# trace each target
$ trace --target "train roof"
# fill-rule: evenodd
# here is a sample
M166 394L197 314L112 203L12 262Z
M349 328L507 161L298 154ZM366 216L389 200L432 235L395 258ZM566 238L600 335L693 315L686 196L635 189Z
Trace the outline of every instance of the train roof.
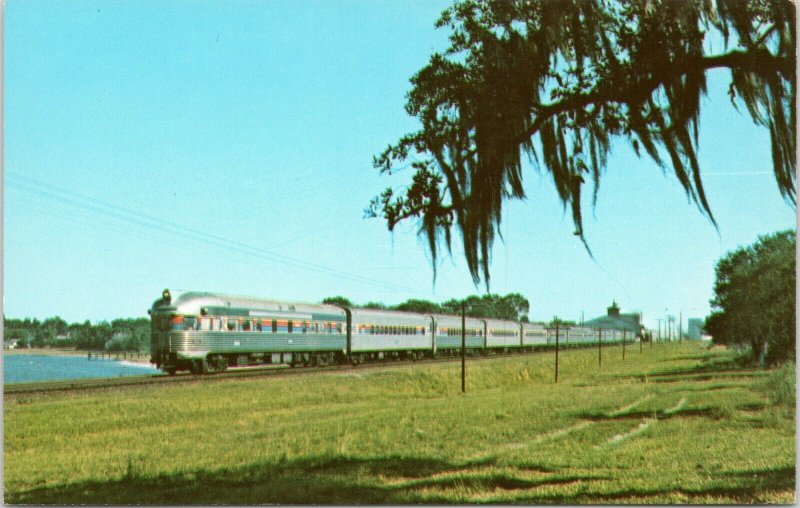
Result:
M345 311L335 305L283 301L245 296L229 295L211 292L187 291L173 291L166 289L162 294L162 298L157 300L153 304L152 311L166 310L185 315L216 314L215 310L226 309L233 311L245 312L249 315L257 315L259 310L273 314L277 311L289 314L301 313L312 314L327 314L345 316Z
M487 318L483 319L486 321L488 327L500 327L515 328L519 328L519 322L510 320L506 320L493 318Z
M432 317L436 320L437 326L444 326L453 327L461 325L461 315L436 314L432 314ZM484 320L481 318L475 318L467 315L464 322L470 326L482 326Z

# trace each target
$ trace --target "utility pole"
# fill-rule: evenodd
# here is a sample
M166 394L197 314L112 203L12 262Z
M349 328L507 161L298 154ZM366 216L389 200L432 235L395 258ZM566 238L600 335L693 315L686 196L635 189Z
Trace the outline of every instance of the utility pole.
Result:
M559 322L556 318L555 322L556 338L555 361L555 383L559 382L558 381L559 357Z
M661 340L661 321L663 321L659 318L657 318L658 325L658 329L657 340Z
M678 331L679 343L682 343L682 311L680 311L679 316L679 326Z
M625 360L625 356L626 340L626 330L623 330L623 351L622 356L623 360Z
M602 328L598 329L598 361L599 367L602 367Z
M462 301L462 343L461 348L462 372L461 387L462 393L465 393L465 367L466 363L465 332L465 306Z
M670 342L674 341L674 331L675 323L674 316L669 316L669 336Z

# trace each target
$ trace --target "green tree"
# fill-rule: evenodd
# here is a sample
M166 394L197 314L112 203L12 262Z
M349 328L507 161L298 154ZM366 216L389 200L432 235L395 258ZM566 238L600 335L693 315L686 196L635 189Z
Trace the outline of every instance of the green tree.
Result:
M427 300L410 299L393 307L393 309L400 311L411 312L426 314L433 314L442 313L443 311L442 307L438 304Z
M755 244L731 251L717 262L715 274L714 297L711 301L712 312L705 322L705 330L711 334L716 343L746 345L751 349L754 361L760 359L766 350L766 362L772 364L795 359L796 297L795 293L796 235L795 231L784 231L770 235L761 236Z
M387 309L387 306L381 302L377 302L371 301L359 306L358 307L366 309L383 310Z
M371 201L365 215L384 217L390 230L405 219L416 218L432 255L434 274L442 240L450 253L453 227L460 233L469 270L476 284L483 278L488 291L490 254L506 200L524 198L522 162L527 158L536 169L550 173L563 206L570 208L577 236L585 243L581 209L582 191L587 180L592 180L594 203L612 143L619 139L674 173L687 195L713 223L714 219L704 193L697 153L701 97L705 94L707 73L713 69L728 69L731 78L728 90L733 107L743 104L754 122L770 132L773 168L779 190L788 203L795 204L796 90L795 57L795 4L788 0L559 0L463 0L444 11L436 26L450 29L448 50L432 55L428 64L412 77L405 110L420 121L421 128L404 136L373 159L375 167L385 174L411 166L415 171L410 185L400 194L388 189Z
M512 293L504 296L489 293L481 296L476 295L472 295L462 300L453 299L443 302L441 306L444 312L450 314L461 314L462 303L465 308L465 314L472 317L501 319L512 320L522 320L523 317L527 318L527 314L529 310L529 305L528 300L521 295L516 293Z
M546 324L549 327L555 327L557 323L559 326L566 327L575 327L579 325L574 321L568 320L564 320L556 316L554 316L552 320Z

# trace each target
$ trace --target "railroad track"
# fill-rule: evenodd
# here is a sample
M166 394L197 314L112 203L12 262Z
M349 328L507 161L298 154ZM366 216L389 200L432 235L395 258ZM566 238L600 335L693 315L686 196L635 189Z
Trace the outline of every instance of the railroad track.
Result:
M409 367L425 364L461 362L460 355L435 358L425 358L415 362L386 360L356 365L339 365L319 367L296 367L292 368L287 365L258 367L235 369L223 373L206 375L197 375L186 373L170 376L164 373L149 375L108 378L91 378L7 384L4 385L4 395L29 394L36 393L100 389L168 383L193 383L272 376L299 375L339 371L362 371L377 370L389 367ZM466 356L469 362L508 357L552 352L552 348L540 348L533 351L470 355ZM572 346L564 350L572 349L577 346Z

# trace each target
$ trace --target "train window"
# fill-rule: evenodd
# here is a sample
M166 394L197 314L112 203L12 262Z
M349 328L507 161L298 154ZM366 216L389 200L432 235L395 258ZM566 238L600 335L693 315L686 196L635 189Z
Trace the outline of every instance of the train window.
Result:
M293 321L291 320L290 319L287 323L287 331L288 333L292 333L293 329Z
M227 322L227 330L230 331L236 331L238 327L238 323L237 321L232 319L228 319Z
M275 319L273 319L271 323L272 327L272 333L277 333L277 320Z
M337 323L336 329L337 333L342 333L342 325L341 323Z
M316 322L314 324L314 332L317 333L319 332L319 324L320 323Z
M182 316L173 316L170 320L171 329L174 330L183 330L184 328L184 317Z
M307 333L308 329L308 323L307 321L303 321L302 324L302 333Z
M251 323L250 320L244 320L242 323L242 330L245 331L250 331L251 327Z

